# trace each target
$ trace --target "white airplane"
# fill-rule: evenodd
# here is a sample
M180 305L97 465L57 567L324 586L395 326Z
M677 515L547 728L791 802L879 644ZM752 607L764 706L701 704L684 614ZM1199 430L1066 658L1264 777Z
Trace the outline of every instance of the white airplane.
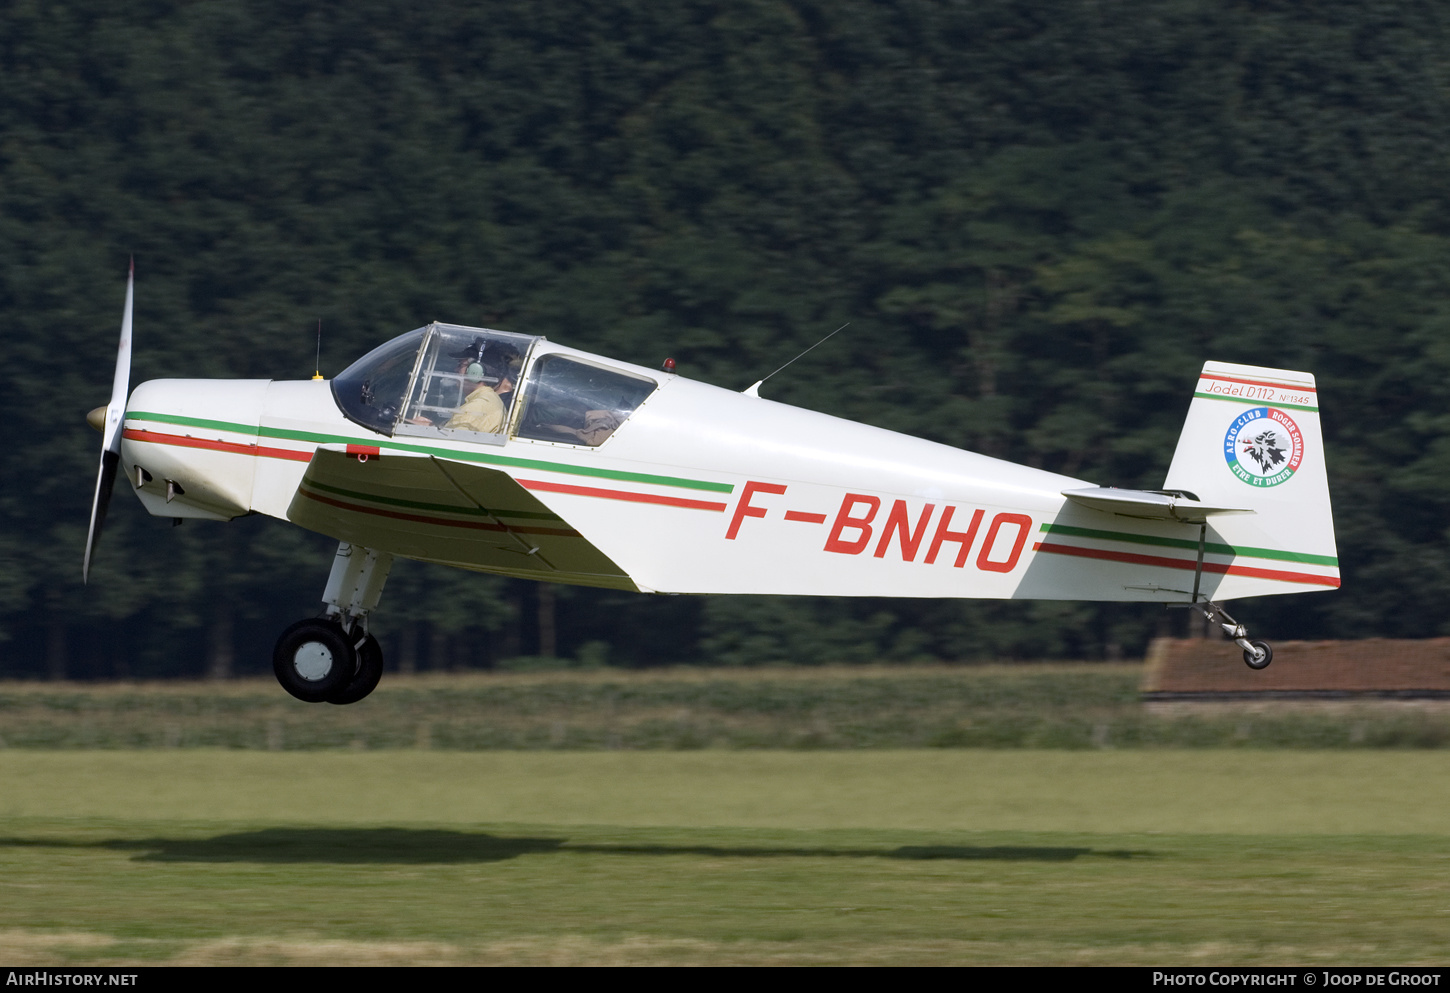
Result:
M128 394L134 273L128 287L111 402L89 416L105 435L84 567L87 575L118 469L151 515L224 521L253 512L270 515L339 540L320 614L290 626L275 645L274 670L284 689L306 702L354 703L377 686L384 658L367 627L395 555L506 576L644 592L1149 601L1196 609L1238 643L1250 668L1268 666L1273 652L1228 615L1221 603L1233 598L1338 588L1340 581L1314 378L1308 373L1213 362L1204 365L1162 490L1105 487L760 398L757 384L740 393L569 348L535 336L435 322L384 343L329 381L154 380Z

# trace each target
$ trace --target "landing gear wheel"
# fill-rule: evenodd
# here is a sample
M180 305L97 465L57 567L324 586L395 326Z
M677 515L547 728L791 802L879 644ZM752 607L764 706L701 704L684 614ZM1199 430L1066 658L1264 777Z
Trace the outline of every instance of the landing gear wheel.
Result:
M379 645L375 638L370 633L355 650L357 661L356 670L351 680L339 691L327 697L327 702L338 705L344 705L357 702L368 696L377 686L383 673L383 654Z
M1271 663L1273 656L1272 648L1268 643L1261 641L1252 641L1250 643L1256 651L1244 650L1243 655L1245 663L1250 669L1261 670L1265 668Z
M313 618L297 622L283 632L274 649L274 674L284 689L299 700L312 703L324 701L347 688L357 671L357 657L348 638L337 623L327 620Z

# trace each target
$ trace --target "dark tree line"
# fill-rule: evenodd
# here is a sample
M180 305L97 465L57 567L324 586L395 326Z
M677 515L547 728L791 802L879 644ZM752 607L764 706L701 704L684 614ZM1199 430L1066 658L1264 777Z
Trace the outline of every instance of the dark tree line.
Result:
M1450 157L1450 30L1436 5L1155 2L687 2L294 3L18 1L0 8L0 313L4 322L5 487L0 492L0 674L171 674L260 670L277 629L316 606L331 543L264 518L172 530L119 492L92 586L82 589L79 568L98 444L81 415L107 397L127 255L138 258L136 382L159 376L306 378L318 318L329 375L381 340L434 319L526 331L649 366L673 355L686 375L741 389L847 320L852 328L768 385L772 398L1115 485L1159 486L1203 359L1311 369L1319 377L1345 587L1339 592L1259 600L1240 611L1266 636L1438 635L1450 629L1439 605L1450 592L1450 333L1450 222L1444 164ZM645 597L522 584L400 563L377 618L391 660L423 668L481 666L538 654L631 664L1116 655L1135 652L1171 621L1159 608L1114 605Z

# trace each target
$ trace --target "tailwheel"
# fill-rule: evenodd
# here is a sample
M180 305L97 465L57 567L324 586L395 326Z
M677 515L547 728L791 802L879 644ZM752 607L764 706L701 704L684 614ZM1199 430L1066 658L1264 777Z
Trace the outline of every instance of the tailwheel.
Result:
M320 618L311 618L294 623L282 633L274 649L274 673L284 689L299 700L311 703L322 702L348 689L358 670L358 657L349 638L336 622Z
M1180 606L1199 611L1210 624L1218 624L1226 637L1232 640L1242 649L1244 662L1250 668L1257 671L1262 670L1269 666L1273 657L1272 647L1264 641L1249 641L1246 628L1231 617L1222 605L1209 601L1195 601Z
M1271 663L1273 656L1272 648L1268 643L1256 640L1249 643L1250 647L1243 650L1243 657L1246 665L1250 668L1256 670L1261 670L1265 668Z
M329 703L339 705L355 703L367 697L377 686L381 678L384 666L383 654L377 640L369 633L355 649L357 661L356 670L351 679L341 690L326 698Z

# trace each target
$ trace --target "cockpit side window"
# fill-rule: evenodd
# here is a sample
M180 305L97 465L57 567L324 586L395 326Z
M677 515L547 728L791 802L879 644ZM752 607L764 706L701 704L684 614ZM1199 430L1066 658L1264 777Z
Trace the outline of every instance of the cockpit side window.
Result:
M551 354L539 358L530 369L517 436L537 440L596 447L604 443L624 421L658 386L653 380L579 361L563 355Z
M520 369L535 338L495 331L436 324L422 350L407 403L396 433L455 437L480 443L503 444Z

